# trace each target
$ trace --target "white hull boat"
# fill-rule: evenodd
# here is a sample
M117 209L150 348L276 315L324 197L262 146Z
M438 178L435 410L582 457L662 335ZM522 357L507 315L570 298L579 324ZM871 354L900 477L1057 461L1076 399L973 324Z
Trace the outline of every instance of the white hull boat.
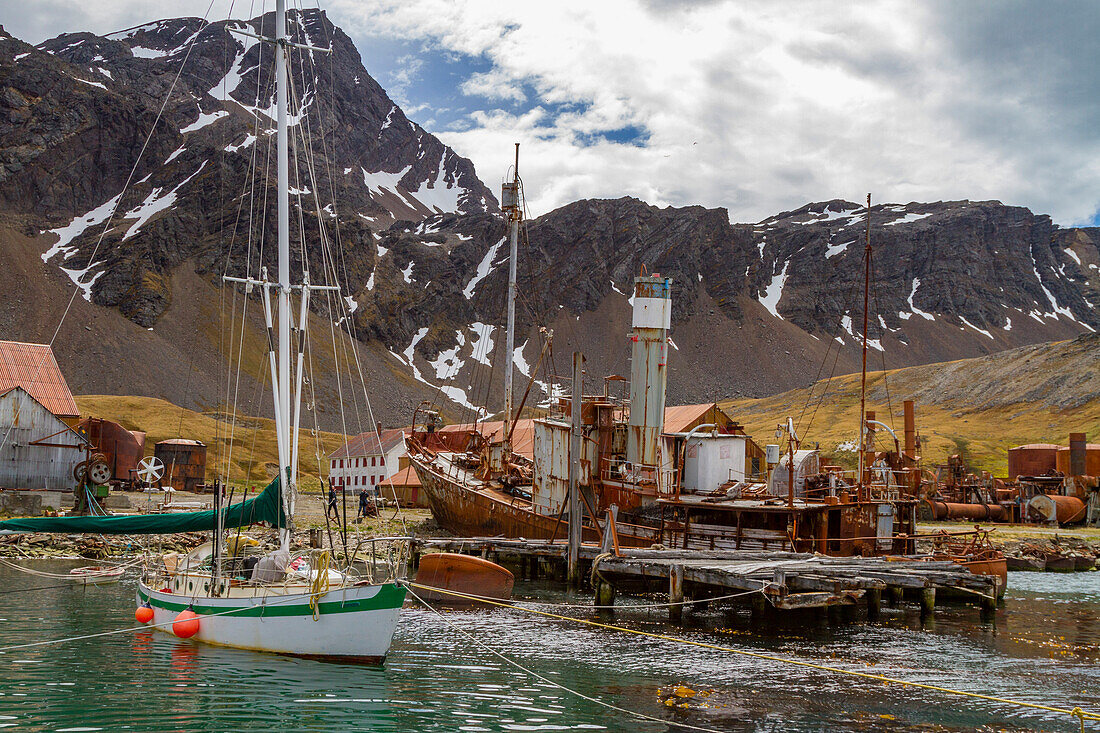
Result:
M365 583L344 586L316 596L316 604L311 605L312 593L308 586L280 588L232 589L227 597L194 597L154 589L141 582L137 594L138 603L152 606L154 627L172 634L172 623L182 611L189 609L199 616L197 633L191 638L208 644L330 661L365 664L382 664L389 649L406 592L404 587L393 582L377 584Z

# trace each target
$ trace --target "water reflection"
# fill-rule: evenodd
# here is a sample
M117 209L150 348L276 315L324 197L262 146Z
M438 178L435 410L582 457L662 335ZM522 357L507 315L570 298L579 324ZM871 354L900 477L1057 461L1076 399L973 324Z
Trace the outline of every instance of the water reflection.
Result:
M207 646L146 630L0 654L0 726L32 731L82 727L92 729L220 731L239 728L406 731L610 730L642 733L678 729L675 725L635 720L588 702L512 667L485 650L495 650L567 688L647 715L727 731L921 730L1076 730L1063 716L881 684L617 632L599 630L506 609L449 611L446 624L430 611L409 607L404 613L389 661L383 669L319 663ZM684 627L669 627L661 610L621 608L613 617L616 624L968 690L1054 704L1100 709L1095 683L1100 637L1100 573L1067 576L1014 572L1006 605L989 621L981 621L976 607L958 607L939 612L934 625L922 624L914 608L884 608L878 624L852 623L822 614L781 615L753 625L745 612L716 608L690 614ZM98 632L133 625L133 580L102 588L51 588L0 595L0 645ZM677 684L711 692L705 703L682 710L663 705L658 691ZM525 597L573 602L591 601L527 582L517 589ZM50 582L0 569L0 586L6 590L41 588ZM471 644L451 624L472 635L483 648ZM582 608L572 613L596 618Z

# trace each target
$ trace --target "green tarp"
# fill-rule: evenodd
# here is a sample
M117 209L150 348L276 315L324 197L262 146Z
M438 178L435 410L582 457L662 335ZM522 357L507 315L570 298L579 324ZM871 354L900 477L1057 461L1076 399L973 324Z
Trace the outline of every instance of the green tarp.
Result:
M19 518L0 521L0 533L21 532L83 533L116 534L165 534L179 532L198 532L215 530L216 518L213 510L185 513L137 515L129 516L78 516L47 518ZM279 479L275 478L257 497L222 509L223 526L229 528L264 523L274 527L282 527L286 524L279 489Z

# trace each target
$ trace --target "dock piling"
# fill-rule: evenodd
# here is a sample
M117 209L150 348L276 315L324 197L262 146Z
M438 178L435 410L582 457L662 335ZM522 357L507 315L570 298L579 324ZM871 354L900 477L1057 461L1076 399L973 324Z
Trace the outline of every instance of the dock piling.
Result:
M936 591L934 587L927 587L920 590L920 610L921 618L927 618L934 614Z
M882 593L880 589L869 589L865 591L866 596L868 616L869 620L877 620L880 614Z
M679 623L682 619L684 594L683 589L684 565L680 564L672 564L669 570L669 604L670 602L669 610L670 622Z

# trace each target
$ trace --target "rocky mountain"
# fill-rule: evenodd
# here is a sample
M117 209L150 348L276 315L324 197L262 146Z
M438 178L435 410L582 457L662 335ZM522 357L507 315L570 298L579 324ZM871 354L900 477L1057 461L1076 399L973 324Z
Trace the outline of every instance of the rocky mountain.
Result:
M55 348L75 390L82 393L149 394L189 406L209 407L223 401L227 352L241 352L251 380L242 391L261 396L265 335L254 296L246 316L242 297L221 286L221 275L255 274L274 265L271 229L275 220L270 50L253 36L271 34L273 16L203 25L198 19L164 20L105 36L67 34L33 47L0 32L0 246L14 276L0 303L0 337L44 340L69 309ZM335 402L357 400L356 420L405 423L421 398L441 401L454 418L499 406L507 259L506 227L494 197L469 162L410 120L369 75L350 40L318 11L290 14L296 44L333 49L331 54L296 48L292 58L292 248L296 273L308 264L313 282L339 282L341 299L316 297L313 317L325 335L338 323L344 340L325 351L319 340L315 405L326 428L334 425ZM525 223L519 260L517 375L535 375L534 400L545 399L551 371L566 371L569 351L582 348L588 356L589 389L605 374L627 372L631 278L644 268L674 279L670 400L762 395L859 368L866 211L858 203L831 201L810 204L754 224L732 224L725 209L654 207L634 199L581 200ZM1068 337L1100 328L1100 229L1060 229L1047 217L996 202L877 204L870 210L874 269L869 334L872 364L880 369L993 353L1010 347ZM335 354L351 346L359 351L378 414L368 417L367 405L350 396ZM554 333L553 353L535 372L545 326ZM241 326L231 347L223 334Z

